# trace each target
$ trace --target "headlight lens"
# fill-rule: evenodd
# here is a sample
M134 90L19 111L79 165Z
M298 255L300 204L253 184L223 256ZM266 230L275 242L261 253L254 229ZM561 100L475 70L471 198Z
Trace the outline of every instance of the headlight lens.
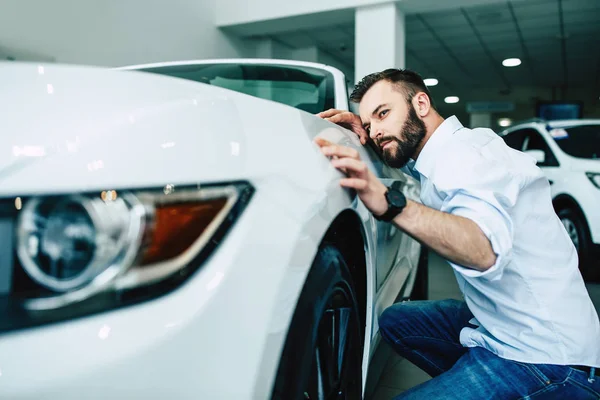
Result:
M141 240L144 228L144 209L134 196L127 195L114 201L104 202L100 197L70 196L54 198L35 198L27 202L20 215L17 227L17 254L25 271L39 284L55 292L67 292L85 286L108 271L112 278L127 264L131 263Z
M16 253L21 266L30 278L44 292L16 289L16 297L21 299L24 309L35 311L50 310L91 301L94 296L102 294L102 302L106 303L106 294L114 293L114 299L130 298L125 294L145 288L143 297L148 297L148 287L173 279L181 279L189 276L215 247L247 203L254 190L247 182L213 186L157 190L117 193L111 190L111 196L97 194L30 198L25 200L16 223Z
M586 175L595 186L600 189L600 173L595 173L587 172Z

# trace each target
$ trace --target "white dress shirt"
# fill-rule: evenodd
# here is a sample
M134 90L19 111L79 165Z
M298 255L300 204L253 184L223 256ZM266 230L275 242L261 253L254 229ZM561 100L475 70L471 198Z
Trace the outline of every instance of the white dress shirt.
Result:
M421 181L421 201L428 207L474 220L489 239L497 258L496 264L483 272L450 262L465 300L475 318L470 322L479 328L464 327L460 334L461 345L468 347L481 346L504 358L528 363L600 366L600 323L578 268L578 259L575 247L553 208L549 183L532 158L507 146L491 129L466 129L454 116L445 120L426 143L416 162L412 159L402 170Z

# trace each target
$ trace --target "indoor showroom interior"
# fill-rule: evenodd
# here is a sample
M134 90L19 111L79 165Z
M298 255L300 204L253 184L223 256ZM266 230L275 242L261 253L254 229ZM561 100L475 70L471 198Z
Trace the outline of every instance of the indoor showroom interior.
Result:
M299 399L517 399L500 390L515 378L511 369L477 374L485 395L469 398L465 380L443 381L414 359L434 363L416 349L401 353L413 342L393 335L416 327L415 320L398 318L390 328L388 309L451 299L475 316L454 333L454 344L470 355L480 334L491 348L537 348L542 361L523 368L541 387L518 398L600 399L600 146L600 0L0 0L0 227L0 399ZM377 82L358 95L363 78L392 68L417 73L417 84ZM442 188L441 178L476 185L465 195L488 202L470 209L451 202L455 187ZM449 127L466 130L478 157L496 157L476 162L444 134ZM390 161L409 140L400 140L417 120L421 135L402 165ZM407 211L431 210L431 220L409 227ZM495 262L480 268L465 264L480 257L479 239ZM540 364L555 364L570 370L564 381L547 374ZM383 201L393 214L387 221L373 211ZM461 230L448 230L453 218L464 220ZM586 342L578 358L568 352ZM448 164L427 175L437 162ZM435 117L444 124L430 129Z

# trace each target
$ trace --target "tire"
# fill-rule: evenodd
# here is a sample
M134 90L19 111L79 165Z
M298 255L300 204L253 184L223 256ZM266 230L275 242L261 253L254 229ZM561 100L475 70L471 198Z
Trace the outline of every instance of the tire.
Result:
M598 266L593 264L594 258L592 252L593 247L591 241L591 236L585 218L577 211L571 208L563 208L557 213L559 217L577 250L579 258L579 268L583 276L587 280L596 280L598 277Z
M419 300L427 300L429 292L429 250L423 244L422 246L418 264L417 269L414 286L410 296L410 300L418 301Z
M343 257L337 248L326 244L319 251L314 261L301 293L287 336L276 377L272 395L272 399L299 400L329 398L354 400L362 398L362 366L363 344L357 302L350 274ZM325 397L319 396L315 386L320 372L324 382ZM345 350L339 358L336 356L341 348ZM320 363L315 362L318 353Z

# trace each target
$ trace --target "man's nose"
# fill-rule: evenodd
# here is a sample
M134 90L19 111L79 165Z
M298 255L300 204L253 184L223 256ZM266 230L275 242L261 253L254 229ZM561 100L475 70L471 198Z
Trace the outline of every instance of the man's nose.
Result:
M384 133L382 129L375 127L370 127L372 128L370 133L372 134L370 135L373 140L376 140L384 136Z

